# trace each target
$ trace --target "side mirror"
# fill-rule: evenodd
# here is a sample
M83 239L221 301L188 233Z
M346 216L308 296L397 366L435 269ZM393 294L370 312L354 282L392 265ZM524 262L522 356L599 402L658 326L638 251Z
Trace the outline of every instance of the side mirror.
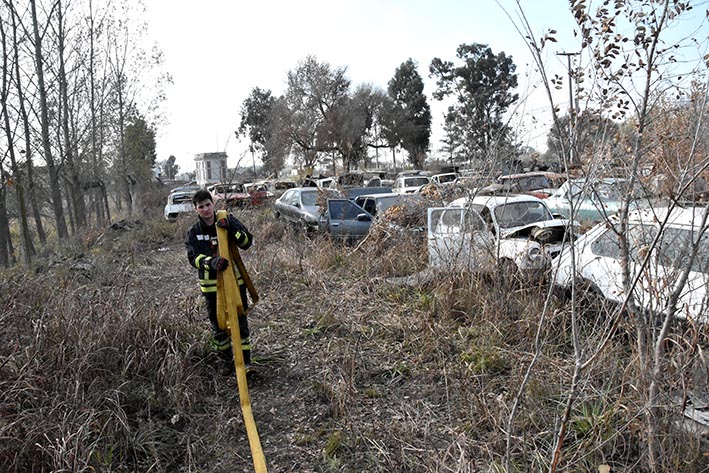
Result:
M356 220L359 221L371 221L371 216L368 214L364 213L360 213L359 215L358 213Z
M552 213L553 218L556 219L564 219L567 218L563 215L559 213Z

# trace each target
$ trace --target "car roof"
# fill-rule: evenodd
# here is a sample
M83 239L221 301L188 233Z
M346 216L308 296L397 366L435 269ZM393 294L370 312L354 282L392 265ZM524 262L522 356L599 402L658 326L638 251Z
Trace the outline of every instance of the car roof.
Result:
M543 200L531 195L523 194L505 194L507 195L475 196L471 199L467 197L463 197L452 201L447 206L456 207L462 207L470 203L479 205L483 205L492 208L505 204L520 202L536 202L543 203Z
M525 177L529 177L540 176L556 178L565 178L566 176L565 174L548 171L530 171L530 172L511 174L500 175L498 179L513 179Z
M304 187L297 187L286 190L288 191L292 191L309 192L320 192L322 188L311 186L306 186Z
M610 184L629 181L629 178L619 177L582 177L578 178L573 178L568 180L567 183L579 184L583 184L588 181L590 182Z
M702 221L702 215L704 211L704 207L676 207L672 208L666 207L656 207L637 210L628 213L628 221L634 223L659 223L664 222L669 212L669 217L666 222L670 225L679 226L698 227Z
M369 198L378 199L392 197L402 197L402 195L397 193L380 193L376 194L363 194L356 197L356 199Z
M171 191L169 195L170 197L181 196L192 196L196 193L193 191Z

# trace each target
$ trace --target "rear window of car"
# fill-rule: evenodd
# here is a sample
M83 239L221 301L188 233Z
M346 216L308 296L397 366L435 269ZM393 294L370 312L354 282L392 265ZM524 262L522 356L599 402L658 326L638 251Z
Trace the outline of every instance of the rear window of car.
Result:
M303 205L308 206L316 206L317 204L317 199L318 195L317 191L313 192L302 192L301 197Z
M476 231L481 231L485 230L485 225L480 216L476 211L470 208L449 208L445 209L437 209L431 213L431 227L435 229L435 232L440 234L451 233L468 233Z
M651 247L657 233L657 229L651 225L640 225L636 224L630 226L627 233L628 237L628 246L630 259L635 262L642 262ZM597 255L616 259L620 259L622 255L619 236L616 229L609 228L597 239L591 244L591 251Z
M697 250L695 255L693 244L696 240L698 236L688 229L683 229L671 227L665 229L661 238L659 250L660 262L665 265L680 269L686 267L691 261L691 270L709 274L709 234L705 233L699 241Z
M495 217L498 223L501 228L508 228L530 224L542 221L551 220L552 217L547 208L540 202L515 202L498 206L494 210Z
M337 220L355 220L359 214L362 213L361 208L348 200L328 200L328 206L331 218Z
M411 178L405 178L404 181L406 187L422 186L427 184L429 183L429 179L425 177L413 177Z

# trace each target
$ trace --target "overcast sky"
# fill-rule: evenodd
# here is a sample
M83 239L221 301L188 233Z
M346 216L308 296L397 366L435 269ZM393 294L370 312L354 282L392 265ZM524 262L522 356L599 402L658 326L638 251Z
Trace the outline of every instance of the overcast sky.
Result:
M164 69L172 75L174 83L168 87L164 107L168 124L157 132L157 160L164 160L174 154L182 172L194 170L194 155L202 152L227 151L229 167L251 165L251 159L234 135L240 120L240 106L254 87L271 90L275 96L285 91L287 72L310 54L334 67L345 67L353 84L370 83L385 89L396 68L409 57L417 61L433 114L431 147L434 153L440 148L443 107L430 96L436 84L427 76L431 59L455 60L456 49L460 44L487 43L495 53L503 51L512 57L517 69L520 85L518 92L523 99L516 115L525 120L514 124L525 143L543 151L549 118L545 96L536 88L538 77L523 39L504 10L519 24L515 0L338 0L261 0L257 2L232 0L207 0L197 3L180 0L147 0L149 38L158 44L165 56ZM554 53L579 50L579 43L573 36L574 23L566 0L519 0L538 39L550 28L557 29L560 42L547 50L546 63L550 70L566 76L566 60ZM559 97L563 105L569 91L561 91ZM533 115L537 125L531 125Z

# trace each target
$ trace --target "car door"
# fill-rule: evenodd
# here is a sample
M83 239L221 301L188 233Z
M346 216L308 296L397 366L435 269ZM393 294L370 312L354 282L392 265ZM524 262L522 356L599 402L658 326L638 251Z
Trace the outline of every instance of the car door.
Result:
M662 301L667 301L671 293L681 281L680 277L685 269L689 267L689 274L681 289L675 315L680 318L687 318L704 323L709 323L709 314L707 285L709 284L709 234L704 234L699 241L697 254L692 258L693 249L692 244L699 236L689 227L680 228L674 227L669 227L664 229L658 248L658 279L657 290L661 293ZM653 311L657 313L667 308L659 307Z
M354 239L364 237L368 232L372 222L372 216L359 206L350 200L346 199L328 199L327 204L327 222L328 230L333 238Z
M298 189L294 189L285 201L284 211L283 213L286 220L293 223L297 223L299 220L299 215L301 203L301 191Z
M581 279L590 282L607 298L616 301L620 301L624 298L624 294L622 281L621 250L618 236L612 228L594 229L598 234L591 239L587 238L579 241L575 248L576 264L576 273L581 275Z
M494 264L493 249L493 238L480 216L473 209L460 207L428 208L428 228L427 232L429 255L429 264L432 268L449 271L458 271L483 272L491 269Z

